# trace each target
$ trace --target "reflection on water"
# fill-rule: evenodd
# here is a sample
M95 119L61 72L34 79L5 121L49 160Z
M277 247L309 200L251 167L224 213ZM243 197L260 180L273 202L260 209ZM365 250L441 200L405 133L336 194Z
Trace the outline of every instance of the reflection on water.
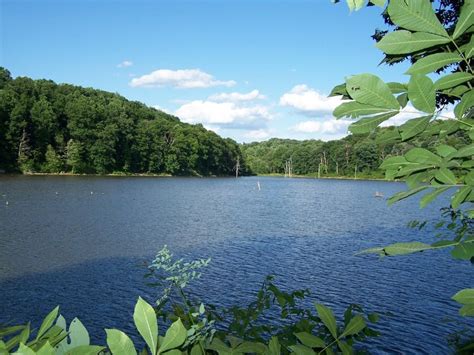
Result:
M193 290L194 294L218 305L247 302L268 273L276 275L278 283L285 289L308 288L313 291L313 299L333 306L340 312L348 303L358 303L372 311L391 311L394 316L382 318L378 327L385 336L370 343L370 349L419 353L443 352L447 350L445 336L458 326L442 322L446 315L456 316L458 306L449 299L459 289L472 286L469 264L451 260L446 253L440 252L380 260L373 256L354 256L358 250L397 241L430 240L429 232L407 229L407 221L429 219L437 215L441 202L420 211L416 201L405 201L389 208L383 199L374 197L375 191L388 196L404 188L403 184L381 182L268 178L215 179L173 178L6 177L0 177L0 322L9 320L19 322L31 319L37 322L56 304L62 305L62 313L69 319L80 317L98 342L105 339L104 327L117 327L131 332L133 306L139 294L151 301L156 298L155 291L144 286L144 262L166 243L176 255L190 258L211 257L213 261Z

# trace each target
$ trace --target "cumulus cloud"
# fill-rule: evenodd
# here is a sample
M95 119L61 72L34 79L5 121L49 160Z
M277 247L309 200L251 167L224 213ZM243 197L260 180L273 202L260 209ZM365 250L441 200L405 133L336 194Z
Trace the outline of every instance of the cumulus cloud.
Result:
M256 130L251 130L243 134L244 137L253 140L263 140L268 138L272 135L273 131L268 129L260 129Z
M122 68L131 67L133 64L133 62L128 60L126 60L122 62L117 65L117 68Z
M228 93L223 93L215 94L209 97L208 100L218 102L241 102L258 100L267 98L264 95L260 94L259 90L254 90L248 93L240 93L236 92Z
M168 86L185 89L186 88L206 88L218 86L225 86L229 87L233 86L237 83L234 80L226 81L217 80L211 75L198 69L185 69L179 70L159 69L148 74L132 79L129 86L136 87L159 87Z
M224 125L237 127L242 126L254 126L261 122L271 120L271 115L268 108L260 105L248 106L240 106L233 102L217 102L200 100L196 100L184 104L176 110L175 114L187 123L198 123L216 125Z
M342 120L328 119L323 121L317 121L313 120L300 122L291 129L294 131L300 133L316 133L330 135L338 135L347 133L347 129L351 122L350 121Z
M319 114L330 114L339 105L343 102L340 97L328 97L311 88L304 84L294 86L289 92L282 95L280 99L280 105L284 106L291 107L304 114L312 116Z

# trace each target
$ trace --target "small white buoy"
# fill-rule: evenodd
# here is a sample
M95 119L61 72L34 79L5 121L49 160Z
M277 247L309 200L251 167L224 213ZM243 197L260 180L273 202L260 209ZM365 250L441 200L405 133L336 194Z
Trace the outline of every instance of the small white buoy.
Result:
M7 202L6 200L6 206L10 205L9 204L8 200Z
M260 182L258 181L257 180L257 185L259 192L261 189Z
M58 195L59 194L56 190L55 194Z
M92 196L93 192L93 191L91 191L90 193Z

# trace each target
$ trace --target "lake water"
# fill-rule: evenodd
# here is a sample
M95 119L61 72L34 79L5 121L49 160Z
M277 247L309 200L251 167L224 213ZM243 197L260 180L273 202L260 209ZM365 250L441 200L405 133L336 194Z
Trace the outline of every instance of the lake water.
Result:
M373 196L377 190L387 196L404 189L404 184L378 181L323 180L270 178L208 179L188 178L166 178L1 176L0 184L0 321L24 322L31 319L35 325L56 305L61 305L61 313L69 320L76 316L86 325L94 341L104 343L104 328L116 327L132 333L132 312L138 294L151 302L159 296L145 284L143 263L150 260L165 243L178 256L186 258L211 257L213 261L193 289L194 295L205 296L207 302L225 306L249 301L267 274L275 274L277 283L285 290L308 288L312 290L310 302L317 301L333 306L339 314L348 303L359 303L369 311L392 312L393 316L383 316L377 328L383 335L367 344L370 351L378 353L445 353L449 350L446 340L447 334L462 327L455 322L446 322L446 317L466 323L465 319L457 317L458 305L449 299L457 290L474 286L470 264L452 260L447 252L427 252L420 255L380 259L375 256L354 256L357 251L398 241L434 241L429 232L410 229L406 225L411 220L437 217L442 200L421 211L415 200L407 200L388 208L384 200ZM262 187L258 192L257 180Z

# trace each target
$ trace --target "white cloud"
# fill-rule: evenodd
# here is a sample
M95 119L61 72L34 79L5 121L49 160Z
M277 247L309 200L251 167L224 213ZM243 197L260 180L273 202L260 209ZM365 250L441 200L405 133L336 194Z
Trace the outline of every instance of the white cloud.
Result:
M243 134L244 137L253 140L263 140L269 138L273 133L273 131L268 129L260 129L256 130L251 130Z
M223 81L217 80L211 75L198 69L185 69L179 70L159 69L148 74L132 79L129 86L136 87L158 87L169 86L179 88L205 88L219 86L225 86L229 87L233 86L237 83L233 80L227 81Z
M175 114L184 121L188 123L198 123L216 125L225 125L237 127L254 126L260 123L271 119L271 115L267 107L259 105L249 106L240 106L232 102L216 102L210 101L196 100L184 104L176 110Z
M251 101L263 99L267 98L263 95L257 90L253 90L253 91L246 93L240 93L236 92L228 93L223 93L215 94L209 97L208 100L218 102L240 102Z
M300 133L316 133L330 135L334 135L347 134L347 129L351 122L350 121L342 120L329 119L324 121L316 121L314 120L301 122L291 128L294 131Z
M133 64L133 62L128 60L126 60L117 65L117 68L122 68L131 67Z
M282 95L280 99L280 105L291 107L307 115L326 114L330 114L335 108L343 102L340 97L328 97L325 95L320 93L304 84L300 84L293 87L291 91Z

